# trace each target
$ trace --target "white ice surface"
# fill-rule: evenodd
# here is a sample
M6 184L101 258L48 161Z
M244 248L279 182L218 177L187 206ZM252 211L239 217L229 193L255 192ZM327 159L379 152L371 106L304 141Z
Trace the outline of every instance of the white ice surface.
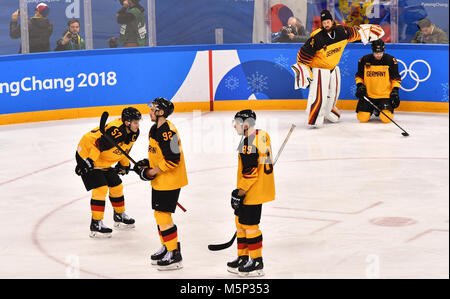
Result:
M273 152L277 152L292 123L298 124L275 168L276 200L264 205L260 227L264 238L263 254L267 278L449 278L449 114L395 113L395 121L412 135L405 138L394 124L383 124L378 119L362 125L357 121L354 112L344 112L339 124L327 124L321 129L306 129L304 125L305 111L259 111L256 127L269 131L272 138ZM184 149L188 171L189 185L182 189L179 202L188 210L185 214L179 208L173 216L182 246L184 269L177 271L159 272L149 263L149 255L161 247L151 206L150 187L133 173L123 177L127 213L136 220L136 229L129 231L114 231L112 239L96 240L89 238L90 210L90 193L85 191L80 178L74 174L74 156L77 144L82 135L98 125L99 118L71 120L0 126L0 215L2 222L0 233L0 278L235 278L226 269L226 262L236 258L236 244L224 251L209 252L207 244L228 242L234 232L234 218L229 201L231 191L235 188L237 157L235 149L239 140L231 126L232 112L178 113L170 118L178 128ZM149 117L145 115L141 125L141 134L130 154L135 160L147 156ZM104 223L112 228L112 207L107 199Z

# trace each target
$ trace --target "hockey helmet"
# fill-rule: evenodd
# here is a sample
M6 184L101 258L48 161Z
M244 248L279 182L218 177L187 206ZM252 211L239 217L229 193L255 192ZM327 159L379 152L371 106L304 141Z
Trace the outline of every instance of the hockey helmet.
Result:
M121 118L123 122L128 121L137 120L141 120L142 117L141 114L136 108L132 107L128 107L124 109L123 109Z
M378 39L372 42L371 43L372 52L377 53L381 52L385 52L385 45L383 41L384 40Z
M241 123L248 122L250 126L254 126L255 124L256 118L256 114L253 110L249 109L245 109L238 112L236 114L234 118L235 121L239 121Z
M174 109L174 104L170 101L162 97L157 97L159 98L155 98L149 105L150 107L153 103L154 107L155 105L156 111L163 110L164 112L163 117L167 118L167 117L173 113Z

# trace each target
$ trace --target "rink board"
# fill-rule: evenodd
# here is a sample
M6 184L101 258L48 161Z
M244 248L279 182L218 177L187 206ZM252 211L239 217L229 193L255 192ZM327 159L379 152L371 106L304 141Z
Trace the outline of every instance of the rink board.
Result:
M248 108L259 110L288 110L305 109L308 90L294 90L294 77L289 65L296 63L296 55L301 44L245 44L241 45L213 45L164 47L128 49L110 49L4 56L0 57L0 124L5 124L98 116L101 111L108 110L112 115L119 114L122 108L131 105L139 107L144 113L148 111L146 103L160 95L175 102L176 111L182 112L196 110L208 111L217 110L234 110ZM387 52L397 58L402 81L400 93L401 103L398 111L436 112L448 113L448 45L421 45L405 44L393 45L387 44ZM350 44L344 51L340 61L342 83L339 107L344 110L354 110L356 106L354 77L356 72L358 59L370 52L370 47L359 44Z

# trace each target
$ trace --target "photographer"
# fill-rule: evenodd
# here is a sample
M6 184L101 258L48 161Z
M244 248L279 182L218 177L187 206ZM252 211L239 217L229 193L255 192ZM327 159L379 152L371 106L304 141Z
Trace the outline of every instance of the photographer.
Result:
M68 21L68 28L65 32L62 38L57 41L57 46L54 51L80 50L85 50L85 42L79 34L80 30L80 22L76 19L72 19Z
M299 19L295 17L290 17L288 20L287 26L283 26L280 32L272 34L272 43L278 42L283 43L301 43L306 41L309 37L309 33L307 32Z

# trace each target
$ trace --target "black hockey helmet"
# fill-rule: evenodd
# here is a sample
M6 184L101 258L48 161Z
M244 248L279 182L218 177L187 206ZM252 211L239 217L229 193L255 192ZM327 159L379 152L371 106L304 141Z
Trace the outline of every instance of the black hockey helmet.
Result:
M376 53L379 52L385 52L385 45L383 41L384 40L378 39L372 42L371 43L372 52Z
M235 122L236 121L238 121L241 123L248 122L250 126L254 126L255 124L256 118L256 114L253 110L249 109L238 111L234 117Z
M163 110L164 112L163 117L167 118L167 117L173 113L174 109L174 104L170 101L162 97L157 97L159 98L155 98L149 105L150 107L152 104L155 105L156 111Z
M124 109L123 109L122 113L121 118L123 122L128 121L137 120L141 120L142 116L141 114L136 108L132 107L128 107Z

